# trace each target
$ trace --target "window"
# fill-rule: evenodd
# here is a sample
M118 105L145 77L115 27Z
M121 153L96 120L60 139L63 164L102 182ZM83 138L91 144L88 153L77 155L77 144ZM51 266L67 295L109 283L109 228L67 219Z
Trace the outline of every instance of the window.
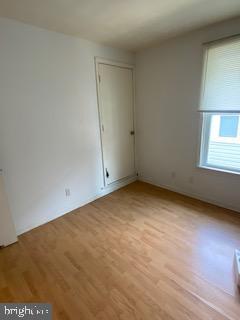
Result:
M238 134L238 130L239 116L236 115L236 116L227 115L223 116L224 115L220 116L220 121L219 136L222 137L227 137L236 138Z
M240 82L240 38L233 38L229 40L217 42L210 44L206 47L205 56L204 76L202 90L202 97L199 111L202 113L202 137L200 155L200 166L215 169L240 173Z

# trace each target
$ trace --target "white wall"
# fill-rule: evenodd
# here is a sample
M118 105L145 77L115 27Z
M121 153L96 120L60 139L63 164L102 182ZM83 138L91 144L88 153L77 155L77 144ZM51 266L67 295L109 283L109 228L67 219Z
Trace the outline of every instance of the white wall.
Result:
M166 41L157 47L145 50L137 54L137 91L138 159L140 179L200 198L240 211L240 176L196 168L198 155L198 145L200 125L200 115L197 111L199 102L202 70L203 54L202 43L230 35L240 33L240 18L222 23Z
M18 233L25 231L78 207L100 193L103 184L95 77L94 56L98 56L130 63L134 62L134 55L123 51L98 45L88 41L48 31L6 19L0 19L0 41L1 45L0 62L0 95L1 99L0 118L0 141L2 164L5 175L6 188L15 225ZM65 188L71 188L71 196L66 199Z

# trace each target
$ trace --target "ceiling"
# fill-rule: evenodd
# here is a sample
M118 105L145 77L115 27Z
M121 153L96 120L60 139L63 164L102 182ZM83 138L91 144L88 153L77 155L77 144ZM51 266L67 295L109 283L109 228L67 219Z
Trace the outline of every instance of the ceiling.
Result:
M0 16L15 19L30 24L51 30L68 34L99 42L111 46L118 47L134 51L141 49L167 38L210 24L240 15L240 0L0 0Z

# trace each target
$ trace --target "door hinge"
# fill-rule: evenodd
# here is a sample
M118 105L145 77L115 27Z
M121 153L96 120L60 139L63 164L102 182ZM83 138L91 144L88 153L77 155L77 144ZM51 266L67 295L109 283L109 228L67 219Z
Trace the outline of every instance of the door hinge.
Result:
M106 178L109 178L109 173L106 167L105 171L106 169Z
M100 74L98 74L99 84L101 82L101 78Z

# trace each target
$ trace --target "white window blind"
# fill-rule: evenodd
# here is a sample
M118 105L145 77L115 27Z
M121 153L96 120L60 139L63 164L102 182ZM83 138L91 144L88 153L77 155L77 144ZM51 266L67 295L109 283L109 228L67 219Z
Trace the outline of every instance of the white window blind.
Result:
M207 45L206 49L204 71L202 93L200 108L200 112L240 112L240 37L236 37L223 41L219 41Z

